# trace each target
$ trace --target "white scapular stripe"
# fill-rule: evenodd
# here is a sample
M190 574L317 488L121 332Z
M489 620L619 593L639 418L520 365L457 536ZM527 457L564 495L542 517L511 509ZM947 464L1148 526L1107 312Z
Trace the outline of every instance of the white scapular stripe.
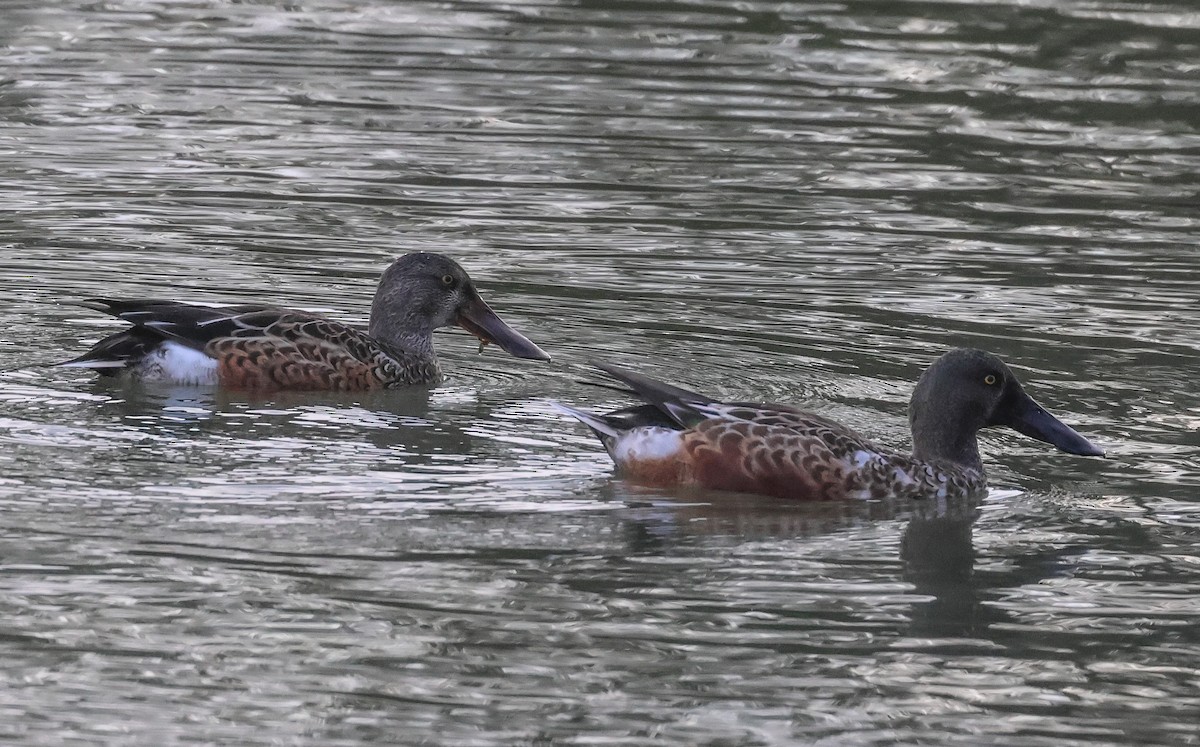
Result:
M93 369L106 368L122 368L126 366L125 360L84 360L54 364L59 367L76 367Z

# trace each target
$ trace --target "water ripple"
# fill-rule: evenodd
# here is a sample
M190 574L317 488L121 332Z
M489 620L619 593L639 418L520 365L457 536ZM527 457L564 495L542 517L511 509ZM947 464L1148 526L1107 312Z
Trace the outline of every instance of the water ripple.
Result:
M7 208L0 220L0 403L0 645L6 658L0 732L4 744L128 743L133 725L159 742L263 740L335 746L407 740L459 744L784 744L1007 743L1028 745L1189 743L1195 730L1195 618L1200 430L1195 253L1197 13L1184 2L826 4L634 2L190 4L120 1L49 6L9 2L0 32L0 190ZM644 489L620 481L594 438L550 409L550 399L601 410L628 402L612 391L581 386L594 359L619 362L718 396L805 403L898 447L907 444L906 402L915 376L948 346L982 345L1006 357L1041 402L1105 446L1108 460L1077 460L1010 433L982 439L993 492L979 505L867 504L802 507L740 496ZM496 310L555 356L549 365L516 360L458 333L437 337L449 381L433 391L263 397L192 388L119 386L77 370L46 368L121 326L70 304L90 295L165 296L212 303L257 299L365 323L378 274L394 256L419 248L460 258Z

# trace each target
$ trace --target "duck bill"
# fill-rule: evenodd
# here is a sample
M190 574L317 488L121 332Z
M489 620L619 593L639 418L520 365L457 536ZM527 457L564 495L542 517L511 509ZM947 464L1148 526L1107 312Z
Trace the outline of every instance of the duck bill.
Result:
M493 343L513 356L521 358L548 361L552 358L530 340L503 321L478 295L474 293L474 298L467 303L459 312L456 320L457 324L478 338L484 344Z
M1068 453L1086 456L1104 456L1104 451L1093 444L1079 433L1056 418L1023 392L1019 395L1024 399L1014 408L1015 414L1003 424L1027 436L1053 445L1060 450Z

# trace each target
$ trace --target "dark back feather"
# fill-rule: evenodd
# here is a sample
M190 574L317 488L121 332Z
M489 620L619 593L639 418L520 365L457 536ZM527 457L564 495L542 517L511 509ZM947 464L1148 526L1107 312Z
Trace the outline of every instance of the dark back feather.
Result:
M611 364L593 361L592 364L614 378L628 385L636 395L653 405L672 422L672 427L687 428L707 419L708 415L696 410L693 406L713 404L718 401L699 393L671 385Z
M213 339L236 336L237 332L249 329L260 329L280 319L286 313L296 313L272 307L257 305L242 305L215 307L199 306L170 301L147 299L113 299L95 298L86 300L83 305L115 316L162 340L172 340L201 351Z

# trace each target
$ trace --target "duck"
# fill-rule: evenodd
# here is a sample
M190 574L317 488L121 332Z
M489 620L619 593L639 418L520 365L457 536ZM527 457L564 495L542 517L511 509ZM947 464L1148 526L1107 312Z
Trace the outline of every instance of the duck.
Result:
M909 415L913 448L911 453L879 445L841 423L818 414L784 404L723 402L608 363L592 363L645 403L599 415L554 402L556 409L584 423L598 436L620 474L634 482L660 488L695 487L807 501L901 498L961 498L981 494L986 488L986 476L976 440L980 429L1002 425L1070 454L1103 457L1104 451L1047 411L1027 393L1015 374L998 356L978 349L958 348L943 354L922 373L911 396Z
M549 361L551 356L501 319L485 302L465 270L453 260L438 253L416 252L400 256L387 267L379 281L366 331L310 312L267 305L245 304L212 307L167 300L95 298L83 300L83 306L114 316L134 326L100 340L83 355L56 365L92 369L103 375L186 385L217 385L228 389L262 391L293 390L362 391L439 383L444 376L432 343L434 330L458 325L479 338L482 347L491 342L517 358Z

